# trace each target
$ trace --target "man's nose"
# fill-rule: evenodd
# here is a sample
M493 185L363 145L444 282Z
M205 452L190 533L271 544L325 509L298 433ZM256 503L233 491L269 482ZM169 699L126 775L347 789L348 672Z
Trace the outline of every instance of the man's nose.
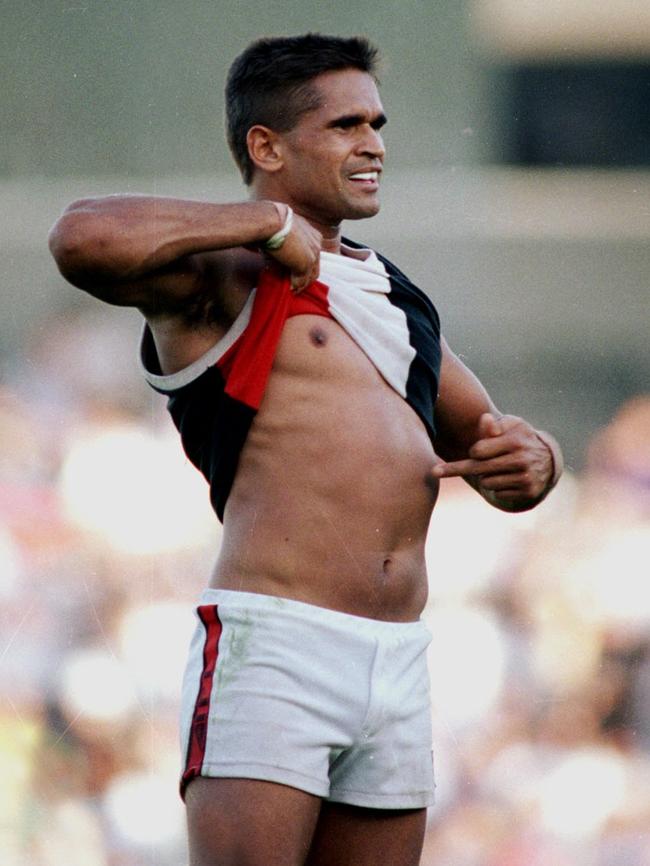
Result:
M383 160L385 153L385 148L382 136L379 131L368 126L364 136L362 140L360 149L364 153Z

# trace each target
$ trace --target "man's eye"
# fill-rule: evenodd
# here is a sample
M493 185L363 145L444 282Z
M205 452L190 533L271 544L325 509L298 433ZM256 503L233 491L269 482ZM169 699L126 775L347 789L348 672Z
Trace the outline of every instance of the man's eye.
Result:
M355 116L347 116L334 121L332 124L333 128L344 130L352 129L358 126L362 121L359 117Z

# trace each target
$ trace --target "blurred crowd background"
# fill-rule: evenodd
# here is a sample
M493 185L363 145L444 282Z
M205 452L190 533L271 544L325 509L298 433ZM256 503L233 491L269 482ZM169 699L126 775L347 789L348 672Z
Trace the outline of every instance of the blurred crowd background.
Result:
M46 231L69 200L84 195L133 190L231 201L244 196L221 138L222 84L230 60L256 35L305 32L365 33L383 48L382 93L389 118L386 180L380 217L346 230L392 256L435 299L451 344L480 376L501 408L551 430L564 446L569 470L552 496L534 512L509 517L490 508L461 482L446 482L426 546L431 590L425 617L434 637L430 648L437 796L429 823L422 866L650 866L650 405L648 340L650 255L650 9L631 0L573 0L568 4L514 0L366 3L270 2L252 11L229 2L25 2L3 11L0 167L0 247L3 309L0 324L0 857L1 866L177 866L186 862L184 815L178 792L177 714L180 679L193 622L192 609L218 548L221 530L209 509L206 485L184 458L161 397L148 391L138 375L138 314L104 306L64 284L47 253Z

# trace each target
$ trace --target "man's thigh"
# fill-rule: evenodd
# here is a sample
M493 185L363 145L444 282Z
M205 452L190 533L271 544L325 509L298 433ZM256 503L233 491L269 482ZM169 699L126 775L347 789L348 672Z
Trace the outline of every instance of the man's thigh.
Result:
M336 803L324 802L320 812L306 866L408 866L417 866L420 862L426 823L426 809L406 810L371 809Z
M186 800L190 857L189 866L303 866L315 829L321 805L320 798L291 787L270 782L247 779L215 778L197 778L187 787Z

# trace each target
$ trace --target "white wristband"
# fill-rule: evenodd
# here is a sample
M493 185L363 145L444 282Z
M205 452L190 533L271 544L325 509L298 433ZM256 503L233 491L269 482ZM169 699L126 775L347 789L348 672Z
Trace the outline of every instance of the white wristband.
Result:
M261 248L266 251L274 251L280 249L292 228L293 220L293 211L291 207L287 205L287 212L284 223L280 230L278 231L261 244Z

